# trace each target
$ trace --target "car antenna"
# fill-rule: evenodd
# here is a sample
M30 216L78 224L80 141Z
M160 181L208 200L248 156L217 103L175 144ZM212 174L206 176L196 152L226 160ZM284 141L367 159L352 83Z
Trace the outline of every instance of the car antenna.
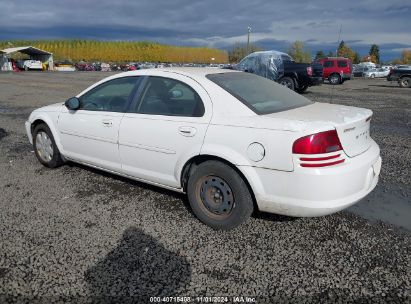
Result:
M342 28L342 24L340 24L340 27L338 36L336 52L335 54L337 58L338 56L338 51L341 35ZM332 103L334 92L334 86L333 84L332 86L330 82L331 88L331 95L330 102Z

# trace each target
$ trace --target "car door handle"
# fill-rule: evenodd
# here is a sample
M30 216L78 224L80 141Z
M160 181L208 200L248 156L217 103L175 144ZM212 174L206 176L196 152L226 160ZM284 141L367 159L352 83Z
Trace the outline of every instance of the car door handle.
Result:
M113 123L113 121L111 120L102 120L102 124L106 127L112 127Z
M187 126L182 126L181 128L180 126L178 130L181 135L188 137L193 137L196 133L196 128Z

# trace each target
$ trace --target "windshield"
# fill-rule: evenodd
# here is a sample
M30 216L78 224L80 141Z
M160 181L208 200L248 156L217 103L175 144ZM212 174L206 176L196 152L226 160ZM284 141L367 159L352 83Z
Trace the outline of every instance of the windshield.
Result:
M257 75L249 73L233 72L227 72L229 73L208 74L206 77L221 87L242 102L257 114L261 115L283 111L308 105L313 103L313 102L283 86L273 81Z

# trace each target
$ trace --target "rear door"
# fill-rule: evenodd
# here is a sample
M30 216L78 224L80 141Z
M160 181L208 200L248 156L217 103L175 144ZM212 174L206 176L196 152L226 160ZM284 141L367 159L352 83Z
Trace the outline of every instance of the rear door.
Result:
M207 93L197 82L190 78L176 73L169 73L165 72L158 76L150 76L146 78L145 83L139 90L139 99L124 116L119 130L119 148L122 165L122 171L126 174L145 180L173 187L180 187L180 173L185 162L193 156L199 154L210 119L212 110L211 101Z
M350 74L350 72L349 65L347 60L338 60L337 63L339 69L339 73L341 74L345 74L346 75Z
M119 171L121 166L118 149L118 135L120 123L128 104L139 81L139 77L123 77L108 81L90 90L80 97L80 108L75 111L70 111L65 107L59 117L58 126L62 147L63 145L64 155L71 159L90 164L110 170Z

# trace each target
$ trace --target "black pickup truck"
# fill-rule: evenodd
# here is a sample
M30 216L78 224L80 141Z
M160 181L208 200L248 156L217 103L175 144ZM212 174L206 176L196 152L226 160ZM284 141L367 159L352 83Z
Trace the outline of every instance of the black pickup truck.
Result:
M309 64L303 63L296 63L288 54L276 51L264 51L260 52L255 52L250 54L241 60L240 63L235 66L235 69L256 74L275 81L286 86L292 90L302 93L310 86L319 85L323 82L322 76L323 74L323 66L318 63Z
M400 87L411 88L411 65L407 67L395 68L391 69L389 75L388 73L387 80L390 81L397 81Z

